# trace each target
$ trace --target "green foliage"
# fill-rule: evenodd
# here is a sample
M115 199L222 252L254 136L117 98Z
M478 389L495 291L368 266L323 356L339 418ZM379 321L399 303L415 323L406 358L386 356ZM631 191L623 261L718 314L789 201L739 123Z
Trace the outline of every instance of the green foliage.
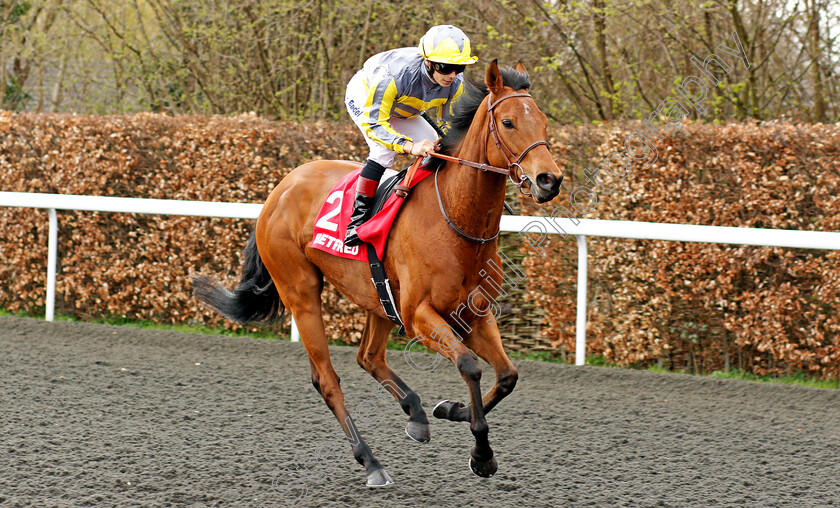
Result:
M246 328L239 328L234 330L220 326L215 326L198 323L179 323L175 324L144 320L133 320L123 316L99 316L82 321L87 323L102 324L152 330L166 330L187 333L208 334L235 337L243 337L272 340L290 340L290 336L279 332L278 327L266 326L254 326ZM0 308L0 316L43 318L43 313L33 314L22 312L11 312ZM55 314L55 322L83 322L74 316L69 314Z
M777 383L827 389L840 389L840 380L829 380L812 378L803 373L799 373L779 376L763 375L757 375L753 373L739 370L731 370L727 372L723 371L715 371L710 374L713 377L728 379L737 379L747 381Z
M659 373L669 373L674 372L669 369L663 366L655 365L650 365L652 366L648 366L645 370L652 372Z
M23 1L10 0L8 1L0 2L0 12L6 12L10 5L13 5L8 15L8 23L13 24L19 23L20 19L26 15L31 10L32 6L31 2Z
M19 83L14 77L6 82L2 103L4 108L13 111L21 111L32 98L32 97Z
M588 365L602 367L608 366L611 367L619 367L619 365L609 362L608 359L602 356L587 356L585 360L585 364Z
M509 351L508 355L511 360L524 360L548 362L554 363L567 364L558 351Z

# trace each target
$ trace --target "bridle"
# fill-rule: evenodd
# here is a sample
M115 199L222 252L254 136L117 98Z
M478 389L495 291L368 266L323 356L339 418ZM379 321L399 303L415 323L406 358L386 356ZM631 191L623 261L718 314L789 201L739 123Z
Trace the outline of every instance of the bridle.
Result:
M504 96L494 101L488 99L489 133L493 138L494 142L508 165L507 169L487 164L468 161L459 158L433 152L429 154L434 157L481 170L485 172L489 171L502 174L509 177L512 183L526 196L532 195L522 190L522 185L528 180L520 163L531 150L541 145L550 146L547 142L543 140L534 142L529 146L517 157L505 144L500 135L493 111L498 104L507 99L519 97L533 97L528 93L520 92ZM517 177L514 168L520 169Z
M523 195L530 196L533 194L522 190L522 185L528 180L520 163L531 150L541 145L550 146L546 140L535 141L517 156L506 146L500 135L493 111L498 104L507 99L519 97L533 97L528 93L519 92L504 96L494 101L488 98L489 134L508 165L506 169L488 164L469 161L446 155L433 152L429 152L431 156L462 165L482 170L484 172L490 171L508 176L511 181ZM461 236L471 241L481 244L494 240L499 235L501 228L491 237L486 238L474 237L466 233L456 226L447 215L443 205L437 179L437 171L435 171L435 185L439 206L445 220L451 229ZM515 171L518 167L518 177Z

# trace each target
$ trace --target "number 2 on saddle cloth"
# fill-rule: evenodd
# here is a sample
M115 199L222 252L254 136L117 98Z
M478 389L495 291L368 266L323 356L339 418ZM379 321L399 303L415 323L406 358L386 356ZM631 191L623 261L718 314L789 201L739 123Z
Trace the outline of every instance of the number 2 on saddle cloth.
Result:
M312 240L309 246L340 257L369 262L375 286L386 315L396 324L400 326L399 334L404 335L404 326L397 310L397 306L382 264L386 243L390 229L410 189L433 172L419 165L422 158L418 158L408 171L401 185L396 185L380 210L357 229L360 238L365 244L348 247L343 242L352 211L355 188L361 169L353 171L338 181L331 190L316 218Z

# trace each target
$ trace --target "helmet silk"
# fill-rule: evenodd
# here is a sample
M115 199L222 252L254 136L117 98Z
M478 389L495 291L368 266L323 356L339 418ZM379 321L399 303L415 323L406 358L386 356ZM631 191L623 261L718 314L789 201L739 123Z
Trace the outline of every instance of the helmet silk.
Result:
M431 28L420 40L418 47L419 52L422 56L430 61L458 65L469 65L474 63L479 59L471 54L471 47L469 38L458 28L452 25L439 25Z

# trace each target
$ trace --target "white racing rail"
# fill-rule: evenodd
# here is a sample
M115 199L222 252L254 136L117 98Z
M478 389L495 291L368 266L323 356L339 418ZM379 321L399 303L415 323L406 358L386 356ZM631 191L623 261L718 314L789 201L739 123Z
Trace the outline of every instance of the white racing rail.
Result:
M585 364L585 345L587 278L587 236L612 237L616 238L695 242L794 248L840 250L840 232L783 230L621 221L580 219L574 227L568 222L569 234L576 236L578 243L578 272L575 364ZM46 320L53 321L54 314L58 224L56 210L68 210L249 219L256 219L263 204L210 202L30 193L0 192L0 206L48 209L49 215L48 273L46 307ZM537 216L506 216L502 216L501 231L521 233L528 243L533 242L533 234L523 234L533 230L534 223L544 224L538 229L541 233L558 234L556 226L548 223L550 219ZM299 335L292 320L292 341L299 341Z

